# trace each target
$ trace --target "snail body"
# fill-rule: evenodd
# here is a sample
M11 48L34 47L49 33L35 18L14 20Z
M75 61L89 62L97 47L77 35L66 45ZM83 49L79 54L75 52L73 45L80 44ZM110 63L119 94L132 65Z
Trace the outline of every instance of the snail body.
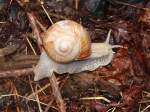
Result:
M92 71L101 66L104 66L109 64L112 60L114 55L113 48L122 47L119 45L110 45L109 42L111 30L109 32L105 42L101 43L91 43L91 41L88 32L79 24L73 21L69 20L64 20L59 22L58 22L53 25L42 35L43 39L43 44L45 51L43 51L40 57L40 59L34 70L35 75L34 80L36 81L52 75L53 72L56 72L60 74L65 73L78 73L84 71Z

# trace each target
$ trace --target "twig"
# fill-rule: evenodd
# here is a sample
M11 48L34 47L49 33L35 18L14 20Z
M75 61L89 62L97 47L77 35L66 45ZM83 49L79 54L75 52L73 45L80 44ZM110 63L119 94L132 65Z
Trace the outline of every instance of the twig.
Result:
M75 9L78 10L79 6L79 4L80 0L75 0Z
M48 13L43 4L45 3L43 2L41 2L41 7L42 7L44 11L51 23L52 24L54 24L51 18Z
M3 24L8 22L2 22L1 20L0 24Z
M26 39L33 52L35 56L36 55L37 55L36 51L35 50L28 37L26 37Z
M3 48L0 48L0 57L2 57L6 55L12 54L13 53L18 49L20 45L16 44L17 45L9 45Z
M14 83L11 82L13 86L13 90L14 92L13 93L17 95L18 95L18 92L16 86L15 87ZM17 112L20 112L20 109L18 104L17 102L16 107ZM18 102L19 102L18 98L19 97L15 96L15 100Z
M52 84L49 83L47 84L43 87L35 92L29 95L28 98L30 98L37 94L41 92L47 88Z
M5 97L16 96L27 100L37 102L37 100L31 99L21 95L17 94L8 94L4 95L1 95L0 98L1 99ZM41 104L47 106L47 104L42 102L38 102Z
M65 105L60 92L57 81L55 74L53 72L53 74L49 79L52 89L52 90L54 97L55 98L57 103L60 110L60 112L66 112Z
M17 69L30 68L37 64L37 60L29 60L15 61L17 62L10 60L12 61L4 61L0 63L0 71L5 71L9 70L7 71L11 70L9 71Z
M38 95L33 96L36 98L39 109L40 112L42 112L41 106L39 102L40 102ZM29 75L29 82L31 89L33 93L35 92L32 85L31 80ZM37 89L37 84L36 86L36 91Z
M44 33L47 29L45 28L47 27L45 27L39 22L40 21L36 19L36 22Z
M0 78L4 78L15 77L25 76L28 75L33 74L33 68L26 68L22 69L14 70L0 71Z
M15 62L22 61L38 61L39 60L39 56L31 55L18 54L18 55L13 56L12 58Z
M115 0L114 2L121 5L129 6L137 9L144 10L144 8L141 8L131 4L124 2L120 2L122 1Z
M39 102L40 100L39 101L39 97L40 96L36 95L36 99L38 104L39 110L40 112L44 112L43 111Z
M146 110L150 108L150 105L148 105L148 106L141 111L141 112L145 112Z
M53 13L49 11L48 10L48 14L53 17L61 19L70 19L70 18L60 15Z
M32 13L28 13L27 11L27 15L29 19L31 26L31 27L33 31L33 33L36 38L37 41L38 39L38 43L39 45L42 44L41 40L40 33L36 24L36 21L34 15Z
M106 98L102 96L97 96L95 97L84 97L79 99L82 100L103 100L107 102L108 103L112 102Z
M53 103L53 100L51 100L48 104L46 108L43 112L48 112L49 108L50 108L52 103Z

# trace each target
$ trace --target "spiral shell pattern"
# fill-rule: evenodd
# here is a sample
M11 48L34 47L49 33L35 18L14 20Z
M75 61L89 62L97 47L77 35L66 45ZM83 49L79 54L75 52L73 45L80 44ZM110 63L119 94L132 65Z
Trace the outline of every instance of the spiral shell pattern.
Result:
M80 60L86 58L90 56L91 48L91 44L89 35L87 31L79 24L71 20L63 20L54 24L45 32L44 33L42 37L43 39L43 45L45 49L45 50L50 58L59 63L67 63L76 60Z

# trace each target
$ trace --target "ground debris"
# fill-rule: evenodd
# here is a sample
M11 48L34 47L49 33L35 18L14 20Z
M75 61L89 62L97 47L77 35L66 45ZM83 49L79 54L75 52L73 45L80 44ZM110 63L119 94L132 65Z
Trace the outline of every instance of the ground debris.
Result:
M144 1L136 0L130 0L126 3L124 1L118 0L118 2L111 0L106 1L102 0L43 0L43 2L32 0L0 0L0 111L5 112L13 111L14 112L60 112L60 105L63 112L66 108L66 112L138 112L150 112L149 106L150 104L149 100L150 96L150 20L150 8L149 10L150 3L148 0ZM53 23L63 19L69 19L74 20L82 24L90 33L92 42L103 42L105 39L108 31L112 28L112 33L110 43L116 45L114 44L122 45L124 49L114 50L115 54L113 61L108 65L104 67L101 67L91 72L87 71L76 74L62 74L62 75L55 73L56 77L52 87L51 83L53 80L47 78L37 82L33 81L34 74L33 73L33 68L38 62L42 47L42 42L40 39L40 34L52 24L47 16L46 11L52 20ZM59 85L59 91L57 91L57 87L55 85Z

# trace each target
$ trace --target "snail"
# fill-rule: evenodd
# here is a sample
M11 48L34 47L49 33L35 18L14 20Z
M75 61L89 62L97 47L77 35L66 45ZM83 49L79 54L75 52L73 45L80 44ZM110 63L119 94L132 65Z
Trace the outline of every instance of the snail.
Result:
M78 73L84 71L92 71L99 67L107 65L112 61L115 52L111 49L121 47L123 46L117 45L110 45L109 42L111 31L111 29L109 32L105 41L106 42L100 43L91 43L90 37L89 34L83 26L71 20L63 20L58 22L54 24L43 33L41 37L42 37L42 41L44 49L44 50L41 54L40 59L38 63L34 69L34 73L35 75L34 80L37 81L46 77L52 76L53 72L55 72L61 74L66 73L70 73L70 74L74 73Z

